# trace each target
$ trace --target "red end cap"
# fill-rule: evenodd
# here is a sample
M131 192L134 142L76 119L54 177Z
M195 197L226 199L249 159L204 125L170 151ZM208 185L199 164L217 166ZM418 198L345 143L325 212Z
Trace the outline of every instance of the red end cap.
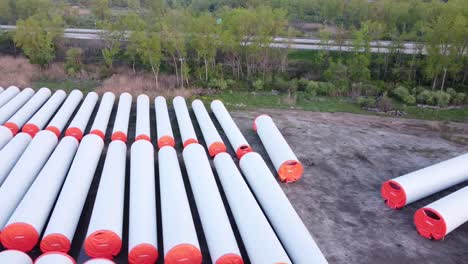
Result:
M167 135L165 136L161 136L163 137L159 138L157 144L158 144L158 148L160 149L165 146L175 147L175 141L173 137L171 136L167 136Z
M181 244L172 248L166 255L164 261L165 264L201 264L202 262L202 255L199 249L196 247L192 245L188 244Z
M431 208L422 208L417 210L414 216L414 223L416 227L419 234L424 237L430 239L440 240L444 238L446 234L447 229L445 221L443 217L440 213L435 210Z
M262 114L258 116L254 119L253 126L254 131L257 131L257 127L256 123L257 119L263 116L270 116L266 114Z
M194 138L190 138L186 140L183 144L183 146L184 148L191 144L197 144L198 142L198 140Z
M158 258L158 252L156 248L152 245L143 243L145 244L140 244L136 246L131 249L128 255L128 259L130 264L151 264L156 263L156 262Z
M111 231L107 230L99 230L89 235L85 241L84 248L85 246L85 251L87 255L93 258L104 258L111 259L120 253L122 246L122 241L120 237L115 233Z
M50 126L45 129L52 132L58 137L56 138L59 138L61 134L61 130L58 128L54 126Z
M105 140L105 135L102 131L98 129L93 129L95 130L90 131L90 134L93 134L98 136L103 140Z
M70 250L71 244L70 240L65 236L61 234L56 233L54 234L50 234L44 237L42 240L40 244L40 248L42 252L46 253L47 252L55 252L53 251L59 252L66 253Z
M119 140L123 141L125 144L127 141L127 135L124 133L120 131L118 131L113 133L111 139L112 141Z
M67 129L65 133L66 136L70 136L75 137L80 142L83 137L83 131L80 129L76 127L71 127Z
M406 194L403 187L397 182L392 180L390 180L383 183L381 189L381 194L384 200L387 205L388 206L393 209L399 209L405 206L406 204Z
M215 264L243 264L243 260L242 260L241 256L240 256L236 254L230 253L222 256L217 260Z
M10 122L8 122L3 125L3 126L8 128L12 132L13 136L17 134L19 132L19 128L17 124Z
M71 261L69 262L76 264L76 262L72 257L65 253L61 252L48 252L46 253L45 253L40 256L36 259L34 263L35 263L39 262L41 258L49 255L59 255L63 256L68 259Z
M252 146L246 145L242 145L236 150L236 154L239 160L243 157L242 156L248 153L253 151L254 150L250 147Z
M28 252L32 250L39 240L39 234L33 226L29 224L25 223L14 223L9 225L4 228L1 234L1 241L4 247L8 249L17 250L24 252Z
M225 144L222 142L215 142L211 144L208 149L210 157L215 157L217 154L222 153L227 151Z
M302 175L304 170L302 165L299 161L295 160L288 160L283 163L280 167L278 171L278 172L279 177L282 182L290 183L288 182L294 182L300 179Z
M144 140L149 141L147 142L151 142L151 140L150 136L149 136L145 134L140 134L142 135L138 135L135 139L135 141Z
M40 129L37 125L30 123L28 123L22 128L22 132L29 134L32 138L40 131Z

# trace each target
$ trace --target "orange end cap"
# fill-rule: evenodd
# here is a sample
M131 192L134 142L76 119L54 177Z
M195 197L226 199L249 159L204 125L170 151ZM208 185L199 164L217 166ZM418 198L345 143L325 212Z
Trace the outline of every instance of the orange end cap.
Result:
M175 147L175 141L173 137L171 136L167 136L167 135L165 136L161 136L163 137L159 138L157 144L158 144L158 148L161 149L161 148L166 146Z
M217 154L222 153L227 151L225 144L222 142L215 142L211 144L208 149L209 153L209 154L211 157L215 157Z
M80 129L76 127L71 127L67 129L65 133L66 136L70 136L75 137L80 142L83 137L83 131Z
M40 131L40 129L37 125L30 123L28 123L22 128L22 132L29 134L32 138Z
M197 144L198 142L198 140L194 138L190 138L186 140L183 144L183 146L184 148L191 144Z
M236 254L230 253L222 256L214 263L217 264L243 264L243 262L242 257Z
M14 223L9 225L4 228L1 234L1 241L4 247L8 249L18 250L24 252L28 252L32 250L39 240L39 234L35 228L31 225L26 223Z
M128 255L128 259L130 264L155 264L158 258L158 251L153 245L144 243L136 246L131 249Z
M282 182L290 183L288 182L294 182L300 179L302 175L304 170L302 165L299 161L293 160L288 160L283 163L280 167L278 171L278 172L279 177Z
M181 264L179 263L188 264L201 264L202 262L202 255L200 249L192 245L188 244L181 244L175 246L171 249L168 252L165 257L164 262L164 263L169 264Z
M447 228L446 223L443 217L440 213L433 209L429 208L422 208L417 210L414 216L414 223L419 234L424 237L429 239L440 240L444 238L446 234Z
M98 129L95 129L89 132L91 133L88 134L93 134L98 136L103 140L105 140L105 135L102 131Z
M55 252L53 251L59 252L66 253L70 250L71 244L70 240L65 236L61 234L55 233L54 234L50 234L44 237L41 242L40 244L40 248L42 252L46 253L47 252Z
M250 147L252 146L246 145L242 145L236 150L236 154L239 160L243 157L242 156L248 153L253 151L254 150Z
M144 140L151 142L151 140L150 136L149 136L145 134L140 134L142 135L138 135L135 139L135 141Z
M58 137L56 138L59 138L61 134L61 130L58 128L54 126L49 126L45 129L52 132Z
M38 257L35 261L35 263L39 261L42 257L49 255L60 255L65 257L71 261L71 263L77 264L76 263L75 259L74 259L69 255L65 253L61 252L48 252L46 253L45 253Z
M381 189L381 194L387 206L388 206L393 209L398 209L403 208L406 204L406 194L403 188L398 182L391 180L390 180L383 183Z
M119 140L124 142L125 144L127 141L127 135L124 133L120 131L119 131L112 133L111 139L112 141Z
M5 127L6 127L12 132L13 136L17 134L19 132L19 128L17 124L10 122L8 122L3 125Z
M262 114L258 116L254 119L253 126L253 130L256 131L257 131L257 127L256 123L257 119L263 116L270 116L266 114Z
M107 230L99 230L94 232L87 237L84 244L85 251L87 255L93 258L104 258L111 259L120 253L122 246L122 241L120 237L115 233L111 231Z

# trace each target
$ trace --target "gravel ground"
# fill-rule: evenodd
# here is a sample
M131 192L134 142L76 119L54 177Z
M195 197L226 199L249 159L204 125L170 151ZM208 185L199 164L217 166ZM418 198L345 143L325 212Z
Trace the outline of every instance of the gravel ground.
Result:
M271 115L305 167L305 174L300 181L289 184L280 184L302 218L330 263L412 263L418 261L429 263L461 263L468 262L468 225L464 225L452 233L443 241L430 241L418 236L412 222L413 213L419 208L461 187L457 186L411 205L399 211L392 210L385 206L380 196L380 186L383 181L468 152L468 124L446 123L338 113L321 113L279 110L259 110L255 111L235 111L231 114L254 149L262 155L273 171L273 167L258 137L252 129L252 121L257 115L266 113ZM105 149L84 209L80 221L70 254L82 263L87 259L82 248L90 218L105 157ZM205 255L204 263L210 263L206 244L190 188L186 187L188 194L202 250ZM128 234L124 230L124 243L121 254L115 258L116 263L126 263ZM180 159L182 166L180 137L175 119L174 111L170 110ZM127 165L127 182L124 229L128 230L128 193L129 159ZM135 108L130 119L129 142L133 142L135 117ZM243 256L247 257L237 230L231 216L234 228ZM159 254L163 253L161 232L159 232ZM30 254L34 257L41 253L37 248ZM200 140L202 139L199 127L194 123ZM184 168L182 168L186 185L188 181ZM154 125L154 113L152 108L151 118ZM111 121L107 135L110 139ZM229 146L229 152L234 156L234 152ZM161 230L160 220L157 229ZM116 109L111 118L113 121ZM159 263L163 263L161 256Z

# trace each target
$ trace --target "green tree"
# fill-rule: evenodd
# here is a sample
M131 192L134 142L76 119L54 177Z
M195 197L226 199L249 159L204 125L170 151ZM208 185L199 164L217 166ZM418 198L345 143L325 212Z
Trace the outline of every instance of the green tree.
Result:
M110 16L111 12L111 11L109 7L109 0L91 0L91 8L92 12L98 19L102 20L106 19Z
M67 50L66 55L66 61L65 66L68 74L73 75L74 75L80 72L82 68L82 60L83 50L80 48L71 48Z
M141 59L145 64L150 66L154 75L156 82L157 87L159 87L159 81L158 79L161 61L162 56L161 41L159 34L155 33L149 34L144 34L139 37L139 44L137 49L137 53Z
M17 24L17 29L14 36L15 44L20 47L33 64L38 64L43 66L49 64L55 57L55 43L57 39L63 35L63 21L61 17L57 16L51 17L38 15L34 15L25 20L19 20Z
M216 23L216 19L208 13L205 13L195 18L194 17L191 29L191 35L190 44L192 48L195 52L198 60L202 60L204 65L205 71L205 81L208 81L209 69L209 65L213 65L215 62L215 58L217 50L219 46L218 31L218 26Z

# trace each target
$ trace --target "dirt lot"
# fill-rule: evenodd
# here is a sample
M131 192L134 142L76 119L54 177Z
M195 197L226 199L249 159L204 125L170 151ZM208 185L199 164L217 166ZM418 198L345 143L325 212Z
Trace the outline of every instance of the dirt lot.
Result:
M464 225L448 235L444 241L430 241L418 236L412 221L413 214L419 208L463 186L458 186L413 204L402 210L396 211L385 206L380 196L380 185L384 181L450 158L468 151L468 124L446 124L442 123L336 113L338 114L288 111L265 111L273 117L299 158L305 165L305 176L299 181L282 187L303 219L330 263L468 263L468 225ZM252 118L263 111L255 112L237 112L233 114L237 122L258 151L264 151L257 137L250 128Z
M415 210L461 187L461 185L413 204L400 211L394 211L385 206L380 196L380 184L386 180L461 154L468 151L468 124L460 124L387 118L336 113L337 114L277 110L237 111L232 113L237 123L254 149L263 155L272 168L259 139L252 129L252 121L258 114L267 113L272 116L299 158L305 164L305 174L299 182L281 185L330 263L412 263L421 261L425 263L459 263L468 262L468 225L464 225L449 235L446 240L437 242L426 240L418 235L412 223L412 217ZM105 155L104 151L74 240L70 254L82 263L87 259L82 248L95 197ZM190 188L187 189L202 250L206 254L204 263L210 263L206 246ZM128 233L124 231L124 243L121 254L115 259L117 263L126 263ZM127 162L127 182L124 229L128 230L128 188L129 162ZM171 113L178 151L181 152L180 136L176 125L174 112ZM234 224L235 230L243 255L247 257ZM129 142L133 142L134 126L129 131ZM135 109L133 109L130 124L135 122ZM200 140L202 138L198 126L194 122ZM32 251L33 256L40 254L39 249ZM187 176L183 168L186 186L188 186ZM162 243L158 247L162 254ZM106 135L109 139L111 128ZM154 123L154 110L151 117ZM162 228L159 221L158 230ZM113 121L116 108L111 119ZM159 241L162 242L161 231ZM234 155L233 149L228 149Z

